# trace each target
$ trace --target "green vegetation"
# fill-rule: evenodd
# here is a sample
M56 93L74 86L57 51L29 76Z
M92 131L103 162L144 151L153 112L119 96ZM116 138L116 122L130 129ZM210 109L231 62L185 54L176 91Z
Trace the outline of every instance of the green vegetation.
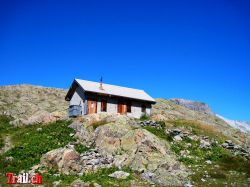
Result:
M11 129L5 129L12 137L12 142L15 147L0 156L0 173L12 172L17 173L22 170L28 170L34 165L39 163L42 155L43 154L53 149L65 146L69 142L74 140L69 134L75 130L68 128L69 121L58 121L53 123L45 125L37 125L17 128L11 127ZM14 158L11 161L4 158L10 157ZM41 127L40 131L36 130Z
M4 138L13 128L13 126L8 123L13 119L11 117L3 115L0 115L0 149L4 147Z
M71 183L78 178L80 178L76 175L68 175L60 174L59 176L58 171L51 169L47 169L47 172L43 174L42 173L43 180L43 184L45 184L47 186L53 186L53 182L58 181L60 181L60 185L58 185L62 187L65 186L70 186Z
M75 145L75 149L79 154L80 152L80 154L88 151L90 149L84 145L80 144L76 144L78 145Z
M165 129L158 129L154 127L147 126L143 128L147 130L161 139L168 140L166 141L171 141L173 140L171 136L165 133Z
M4 147L4 140L1 136L0 139L0 149Z
M161 129L158 129L154 127L149 126L143 127L143 128L147 130L158 137L158 138L166 140L170 142L173 141L173 138L169 135L165 133L166 127L166 125L164 121L157 121L158 125L159 123L161 127Z
M150 120L150 116L146 115L148 114L143 114L140 118L141 121Z
M175 143L171 144L171 150L177 154L177 155L181 155L181 151L187 151L189 152L188 157L182 156L180 156L179 160L185 164L187 165L194 164L205 164L203 163L207 160L215 161L219 161L224 158L231 154L228 150L226 150L219 146L214 144L214 145L211 146L211 149L202 149L199 147L200 143L199 141L195 141L188 138L184 138L183 141L177 142L173 142Z
M132 173L131 169L127 168L123 168L122 171L124 171L130 173L130 176L126 179L115 179L108 176L114 172L120 170L117 168L113 167L111 168L105 168L101 169L94 173L89 173L82 176L81 179L82 180L86 182L90 182L93 183L95 182L99 184L103 187L118 186L130 186L130 182L134 177L132 174Z
M13 129L16 129L11 125L9 123L10 121L14 119L8 116L2 115L0 115L0 135L4 135L9 133L13 131Z

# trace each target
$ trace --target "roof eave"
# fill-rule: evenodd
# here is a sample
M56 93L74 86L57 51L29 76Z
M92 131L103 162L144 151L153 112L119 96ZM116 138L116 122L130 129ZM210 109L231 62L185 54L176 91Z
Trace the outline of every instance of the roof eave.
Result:
M110 94L99 92L97 92L85 90L87 94L88 93L93 93L103 95L111 96L124 98L134 100L147 102L152 104L156 104L156 101L150 100L146 100L137 98L122 96L118 95Z
M66 102L67 101L70 101L74 93L76 88L78 88L76 87L80 85L78 83L75 78L74 80L71 84L70 88L67 93L65 97Z

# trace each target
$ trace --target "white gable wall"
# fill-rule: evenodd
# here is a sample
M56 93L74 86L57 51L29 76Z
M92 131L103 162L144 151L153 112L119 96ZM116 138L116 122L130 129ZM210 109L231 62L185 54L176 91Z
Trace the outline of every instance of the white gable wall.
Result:
M80 106L82 107L82 111L85 111L85 99L84 90L82 88L78 87L74 93L70 101L70 105L75 105ZM84 115L84 112L83 113Z

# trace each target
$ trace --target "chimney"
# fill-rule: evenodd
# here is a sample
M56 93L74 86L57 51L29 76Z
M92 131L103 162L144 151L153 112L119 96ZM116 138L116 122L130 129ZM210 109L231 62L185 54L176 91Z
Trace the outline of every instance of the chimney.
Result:
M103 85L103 78L101 77L100 81L100 85L99 89L102 90L104 90Z

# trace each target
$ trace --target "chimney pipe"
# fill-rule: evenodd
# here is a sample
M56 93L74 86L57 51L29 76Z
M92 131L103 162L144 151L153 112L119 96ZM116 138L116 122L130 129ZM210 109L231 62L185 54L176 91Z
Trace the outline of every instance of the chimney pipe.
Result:
M99 89L102 90L104 90L103 85L103 78L101 77L100 81L100 85Z

